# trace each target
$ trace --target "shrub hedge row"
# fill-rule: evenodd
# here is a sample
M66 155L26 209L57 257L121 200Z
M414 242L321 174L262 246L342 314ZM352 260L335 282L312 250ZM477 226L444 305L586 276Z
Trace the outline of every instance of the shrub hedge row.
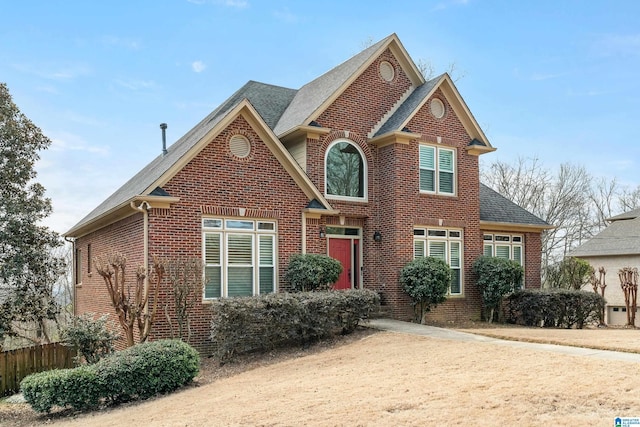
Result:
M581 329L585 324L599 319L599 314L604 304L604 299L599 295L593 292L563 289L545 289L543 290L526 290L516 291L507 298L505 310L508 322L532 326L555 327L571 328L575 327Z
M137 345L110 355L91 365L85 365L71 369L55 370L33 374L25 378L21 384L21 390L27 402L38 412L49 412L53 406L70 407L79 410L93 408L103 403L115 403L148 398L154 395L172 391L191 381L199 371L199 355L195 349L183 342L176 340L162 340Z
M360 321L368 318L379 306L379 294L370 290L347 290L335 291L269 294L254 297L221 299L214 302L211 335L215 348L215 355L221 363L228 361L236 355L256 351L267 351L285 344L307 344L312 341L338 333L351 333Z

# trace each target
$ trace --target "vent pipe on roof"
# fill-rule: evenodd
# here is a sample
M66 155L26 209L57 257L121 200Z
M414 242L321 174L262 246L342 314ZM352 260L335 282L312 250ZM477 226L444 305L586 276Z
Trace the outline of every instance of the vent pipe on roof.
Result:
M167 125L166 123L162 123L161 122L160 127L162 131L162 154L163 156L167 154L166 143L166 133Z

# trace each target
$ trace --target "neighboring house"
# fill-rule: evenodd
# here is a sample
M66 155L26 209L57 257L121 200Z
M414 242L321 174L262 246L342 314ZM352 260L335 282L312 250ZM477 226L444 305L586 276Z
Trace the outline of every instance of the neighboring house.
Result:
M606 303L605 316L605 323L609 325L626 325L627 317L624 294L621 288L618 271L625 267L631 267L640 268L640 208L607 219L611 224L595 236L569 253L570 256L576 257L586 260L597 272L601 266L607 271L605 277L606 281L605 296ZM636 314L635 326L640 326L640 314ZM584 290L592 290L591 285L585 285Z
M526 267L525 287L540 287L541 232L551 226L479 183L479 155L495 151L447 74L426 81L394 33L297 90L250 81L154 160L65 234L75 240L76 289L75 312L112 312L102 279L92 272L91 257L114 249L126 253L132 275L136 265L148 265L151 254L167 259L183 256L202 258L206 266L204 293L192 313L195 345L207 347L209 332L208 304L216 298L287 291L291 287L283 278L290 256L297 253L325 253L339 260L344 268L335 289L368 288L380 292L390 314L399 319L411 319L413 305L398 283L400 269L415 257L428 255L442 258L450 265L453 277L446 302L429 314L433 319L456 320L480 317L481 300L472 273L472 262L483 253L515 259ZM154 337L166 336L170 328L163 316L158 316Z

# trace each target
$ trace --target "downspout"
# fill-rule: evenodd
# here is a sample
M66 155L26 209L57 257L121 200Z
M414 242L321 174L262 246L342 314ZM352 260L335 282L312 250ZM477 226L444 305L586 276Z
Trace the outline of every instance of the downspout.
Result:
M306 233L307 235L306 228L307 227L306 220L306 212L303 211L302 214L302 250L302 254L306 254Z
M146 301L149 285L149 262L148 245L149 235L148 231L149 227L148 214L148 210L152 208L147 201L142 201L139 206L136 206L134 201L131 201L130 204L131 208L143 214L143 260L145 272L144 291L144 296ZM148 301L145 305L145 313L148 313Z
M73 316L77 316L76 292L76 287L77 279L76 275L77 269L76 265L77 261L76 256L76 244L75 239L66 237L64 237L64 240L72 244L72 280L71 287L73 295L72 296L72 300Z

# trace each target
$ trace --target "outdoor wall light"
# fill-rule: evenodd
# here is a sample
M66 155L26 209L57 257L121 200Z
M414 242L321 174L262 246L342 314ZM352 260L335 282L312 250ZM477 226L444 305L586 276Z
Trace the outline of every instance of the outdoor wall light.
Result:
M380 231L375 231L373 235L373 240L376 242L381 242L382 240L382 235Z
M320 227L319 232L319 236L320 238L324 238L326 237L326 233L324 227Z

